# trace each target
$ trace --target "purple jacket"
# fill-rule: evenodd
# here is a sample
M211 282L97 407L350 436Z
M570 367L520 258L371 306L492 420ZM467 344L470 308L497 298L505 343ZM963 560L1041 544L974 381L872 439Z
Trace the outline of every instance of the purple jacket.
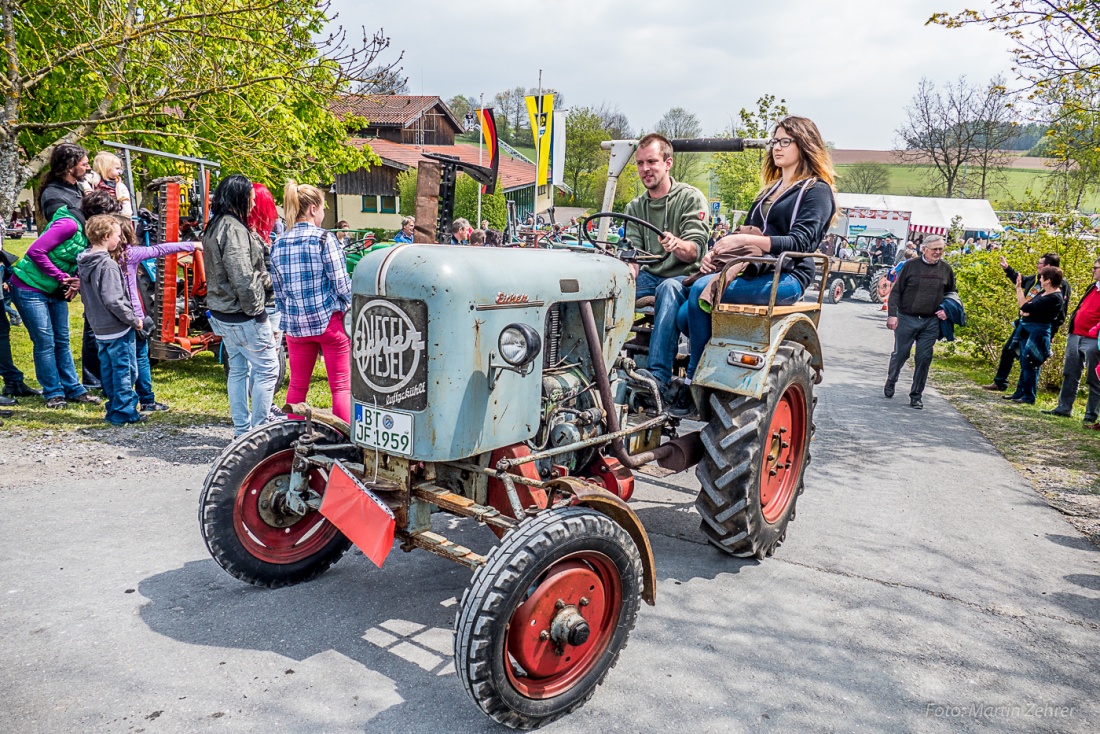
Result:
M26 257L37 266L43 274L60 282L70 276L59 269L49 258L49 252L75 235L78 229L78 224L71 219L65 218L50 223L46 230L36 240L26 252ZM38 290L24 283L16 276L12 276L11 284L26 290Z
M131 246L127 248L125 256L125 265L124 269L127 289L133 309L139 319L144 319L145 315L139 289L137 283L137 270L141 262L166 255L184 252L189 253L194 251L195 243L191 242L184 243L168 243L150 246Z

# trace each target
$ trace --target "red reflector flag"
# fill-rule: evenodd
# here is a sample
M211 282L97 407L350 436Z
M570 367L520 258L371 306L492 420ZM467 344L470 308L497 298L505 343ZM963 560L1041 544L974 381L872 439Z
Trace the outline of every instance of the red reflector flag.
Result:
M333 466L323 498L320 513L329 520L367 556L380 569L392 547L395 529L395 518L389 508L357 479L336 462Z
M486 147L489 154L489 165L491 169L494 183L492 187L482 186L482 193L493 194L495 190L495 183L498 175L499 163L499 143L492 108L476 110L481 129L483 133Z

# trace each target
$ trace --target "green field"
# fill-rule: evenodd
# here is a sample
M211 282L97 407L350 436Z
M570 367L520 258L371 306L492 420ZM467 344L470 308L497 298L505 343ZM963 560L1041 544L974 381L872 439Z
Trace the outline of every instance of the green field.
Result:
M477 145L479 141L478 133L457 135L455 138L455 143L463 143ZM515 149L532 161L535 159L535 148L531 145L511 145Z
M1003 183L996 185L989 190L986 197L997 205L1002 203L1007 204L1011 200L1021 201L1026 199L1028 190L1038 195L1044 191L1049 173L1042 171L1023 169L1003 169ZM929 167L911 167L903 165L889 165L890 179L887 189L878 193L893 195L925 195L929 187ZM980 198L980 193L977 187L977 181L971 176L967 187L963 192L960 198ZM1100 205L1100 196L1092 196L1085 200L1083 210L1095 212ZM844 172L852 166L842 165L837 167L837 172L843 183ZM842 183L840 190L845 190Z

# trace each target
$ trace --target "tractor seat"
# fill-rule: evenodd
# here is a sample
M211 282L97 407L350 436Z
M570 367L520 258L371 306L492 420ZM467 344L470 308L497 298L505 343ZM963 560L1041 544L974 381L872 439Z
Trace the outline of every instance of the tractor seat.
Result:
M655 296L645 296L636 299L635 306L635 311L640 311L644 309L654 307L655 303Z

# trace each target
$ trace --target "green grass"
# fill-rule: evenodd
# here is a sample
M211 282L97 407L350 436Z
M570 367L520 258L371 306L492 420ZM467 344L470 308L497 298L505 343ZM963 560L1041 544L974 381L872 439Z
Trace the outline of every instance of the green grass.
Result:
M1047 179L1051 174L1044 171L1024 169L1005 169L1003 183L993 187L987 192L987 198L993 201L1004 201L1010 198L1020 201L1025 199L1029 189L1037 195L1044 191ZM903 165L888 165L890 176L889 184L886 190L878 193L893 195L921 195L929 186L928 182L929 166L911 167ZM977 198L979 194L976 180L971 176L964 194L967 198ZM1100 207L1100 196L1091 196L1084 200L1084 209L1093 211ZM849 165L837 166L837 171L842 180Z
M464 143L476 146L479 142L479 137L476 132L471 134L465 134L457 135L455 139L455 143ZM530 160L535 161L535 148L531 145L523 145L509 144L515 149ZM506 156L508 154L501 149Z
M211 352L200 352L190 359L174 362L161 362L152 368L153 385L157 400L172 406L170 411L150 414L147 426L182 426L216 424L231 425L224 368ZM46 409L43 398L20 398L13 417L5 420L5 428L18 427L31 429L105 427L103 406L70 404L66 409ZM25 328L12 326L11 339L14 362L24 373L27 383L37 388L41 387L34 378L32 344ZM331 398L322 361L318 360L306 400L315 407L331 408ZM81 368L80 354L83 324L81 304L78 297L70 305L70 338L78 375ZM21 256L32 242L30 237L21 240L5 242L5 248ZM274 404L282 406L286 396L285 383L276 394Z

